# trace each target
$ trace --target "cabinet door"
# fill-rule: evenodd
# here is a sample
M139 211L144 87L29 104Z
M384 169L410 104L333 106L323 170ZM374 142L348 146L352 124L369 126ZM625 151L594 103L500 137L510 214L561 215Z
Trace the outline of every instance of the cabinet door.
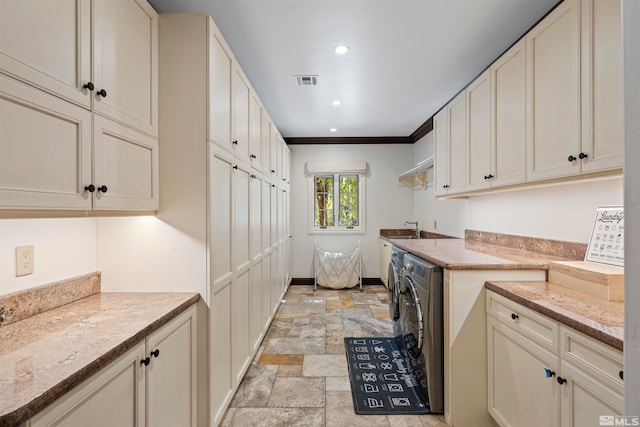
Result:
M267 181L263 179L262 190L262 211L261 209L262 223L261 225L262 229L262 253L265 254L269 252L272 246L271 239L271 193L272 185Z
M466 150L467 158L467 175L466 190L475 190L488 188L495 173L495 167L492 163L493 157L492 153L490 127L491 87L490 70L487 70L472 83L467 89L468 141Z
M558 426L560 421L558 390L555 376L559 374L559 358L530 341L492 317L487 315L488 361L488 409L493 418L502 426ZM551 372L549 378L545 374L545 368Z
M210 317L210 333L209 348L210 360L216 363L210 363L210 399L211 403L210 414L212 420L211 425L217 425L221 422L225 412L226 406L230 401L233 395L234 380L232 374L232 315L231 311L232 301L232 295L231 282L212 291Z
M449 104L449 140L450 148L449 183L448 194L463 192L466 188L466 152L468 136L467 129L467 101L466 92L463 92Z
M495 166L491 186L498 186L515 184L524 182L526 175L526 44L524 39L517 43L498 59L491 67L492 106L491 129L491 136L493 155Z
M271 239L271 248L274 250L279 240L278 227L279 210L278 209L278 189L275 184L271 184L270 199L270 203L271 213L270 217L271 223L271 229L270 233Z
M90 81L91 53L91 0L60 0L43 2L38 0L18 1L2 0L0 4L0 67L2 71L86 108L90 108L90 92L82 86Z
M253 263L258 262L262 255L262 239L263 235L262 230L262 212L263 206L262 202L263 180L258 176L252 173L251 177L250 190L250 239L251 243L250 256Z
M569 161L569 156L578 157L581 148L580 139L580 5L578 0L568 0L562 3L527 35L527 65L529 73L527 104L529 108L527 125L528 129L527 141L529 146L527 177L528 181L573 175L581 173L580 164L576 161Z
M582 151L587 157L582 160L582 172L589 172L621 168L623 164L623 104L621 14L619 0L600 1L588 0L582 2Z
M91 112L6 77L0 75L0 207L17 208L91 209L91 195L83 189L91 183Z
M565 361L562 361L561 374L566 383L561 386L561 401L562 427L595 427L603 425L600 420L600 416L622 415L624 411L624 401L623 397L606 386Z
M272 121L270 124L270 167L269 172L272 174L274 178L276 177L278 160L277 161L278 143L279 134L275 125Z
M252 91L250 99L250 110L249 114L250 120L250 147L249 151L250 153L251 165L254 169L263 170L262 161L262 119L263 117L262 108L255 94Z
M232 150L231 139L232 118L231 113L232 98L231 98L233 58L231 52L218 29L214 25L212 20L209 20L210 31L209 32L209 70L208 123L208 140L230 151Z
M196 353L196 327L195 308L191 308L169 323L153 333L146 340L146 353L151 361L146 368L147 387L146 391L147 405L147 417L149 426L186 426L195 427L197 423L196 412L197 394L196 379L197 366Z
M269 173L271 169L270 138L271 123L265 109L262 110L261 133L261 163L263 170L267 173Z
M249 116L250 96L249 83L239 67L236 64L233 68L233 137L234 153L236 157L245 162L249 162Z
M262 296L262 324L263 332L267 331L272 312L271 285L271 251L263 256L262 267L262 278L261 282Z
M94 193L94 209L134 209L139 210L158 209L159 203L159 174L158 141L154 138L95 114L93 120L94 146L94 177L93 184L98 188ZM99 189L106 185L106 192Z
M449 184L449 164L450 160L449 145L449 111L446 106L434 117L434 146L435 158L434 163L435 167L434 180L434 192L436 196L442 195L446 195Z
M30 427L75 427L79 426L108 427L118 426L127 427L145 427L145 371L140 362L145 356L145 344L141 342L133 348L93 376L61 397L30 420Z
M270 282L271 286L271 300L270 311L274 316L277 309L281 295L281 291L282 287L279 282L279 263L280 251L278 246L272 250L271 255L271 278Z
M391 257L391 244L386 241L381 239L380 242L380 278L383 283L387 288L389 287L388 282L388 269Z
M264 321L262 312L263 308L263 288L262 265L262 259L254 264L253 263L250 274L251 283L250 290L250 328L251 332L250 339L250 352L256 352L260 345L263 336L262 334L264 330Z
M249 232L250 222L250 171L248 165L236 162L233 168L233 205L232 209L233 225L233 237L232 242L233 254L234 277L231 287L232 307L232 372L235 385L241 381L245 366L250 362L250 303L249 296L251 259L250 254L250 236Z
M158 133L158 15L150 4L145 0L93 0L93 55L92 68L95 87L93 94L93 107L95 111L156 137ZM105 90L106 96L99 96L99 90Z
M211 194L209 210L210 214L210 261L212 294L230 284L233 278L232 253L232 185L233 157L228 153L214 146L210 158L210 177L209 186Z

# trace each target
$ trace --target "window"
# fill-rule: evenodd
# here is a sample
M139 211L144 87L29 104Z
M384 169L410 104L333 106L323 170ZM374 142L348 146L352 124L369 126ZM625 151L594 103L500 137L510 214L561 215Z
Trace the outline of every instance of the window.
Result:
M322 174L310 175L309 180L311 188L309 192L312 197L310 209L313 216L311 223L310 232L364 232L363 200L364 194L364 175L355 173Z

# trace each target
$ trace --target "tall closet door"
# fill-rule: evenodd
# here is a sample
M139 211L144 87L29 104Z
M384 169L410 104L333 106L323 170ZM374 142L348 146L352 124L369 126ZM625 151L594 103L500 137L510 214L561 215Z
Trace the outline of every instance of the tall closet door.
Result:
M249 150L250 146L249 137L249 130L250 124L249 120L250 100L250 93L249 84L246 78L240 69L236 66L233 70L233 120L233 139L232 143L234 147L234 152L235 156L245 162L249 162Z
M233 390L232 363L232 282L233 278L232 253L232 185L233 157L225 151L210 144L211 149L210 158L210 178L209 187L211 192L209 209L210 215L210 259L211 279L209 292L211 301L210 324L211 360L216 360L211 366L210 392L212 403L211 408L224 408L225 404L231 399ZM221 419L221 414L211 414L212 420Z
M250 209L251 213L250 217L251 223L250 231L251 249L251 260L250 315L250 338L251 350L255 350L259 344L260 337L263 330L262 309L262 196L263 182L261 178L252 173L250 187Z
M245 366L250 362L250 301L249 297L251 260L250 255L250 211L249 207L250 201L250 168L247 164L236 162L233 167L233 201L232 205L233 229L233 237L232 241L233 253L234 278L232 284L232 370L235 376L236 383L241 380Z
M224 39L219 31L211 19L209 19L209 83L208 87L209 91L208 102L208 140L213 142L231 151L231 133L232 121L231 112L232 98L231 85L233 62L233 56Z

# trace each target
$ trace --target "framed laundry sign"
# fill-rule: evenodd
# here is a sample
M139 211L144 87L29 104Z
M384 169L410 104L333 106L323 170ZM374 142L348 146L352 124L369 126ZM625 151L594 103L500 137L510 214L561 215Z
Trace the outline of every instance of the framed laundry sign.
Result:
M597 209L593 228L588 248L585 257L585 261L593 262L624 267L624 210L622 206L604 206Z

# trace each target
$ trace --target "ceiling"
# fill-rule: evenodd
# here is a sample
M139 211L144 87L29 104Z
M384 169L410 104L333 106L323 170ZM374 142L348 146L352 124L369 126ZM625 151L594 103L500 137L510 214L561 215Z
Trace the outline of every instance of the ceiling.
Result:
M559 0L149 0L159 13L194 12L210 14L222 32L241 66L283 136L291 142L294 138L403 137L405 141L435 113L553 7ZM299 86L294 75L318 75L317 86ZM341 44L349 46L348 54L337 55L333 48ZM332 106L332 100L342 100L341 106Z

